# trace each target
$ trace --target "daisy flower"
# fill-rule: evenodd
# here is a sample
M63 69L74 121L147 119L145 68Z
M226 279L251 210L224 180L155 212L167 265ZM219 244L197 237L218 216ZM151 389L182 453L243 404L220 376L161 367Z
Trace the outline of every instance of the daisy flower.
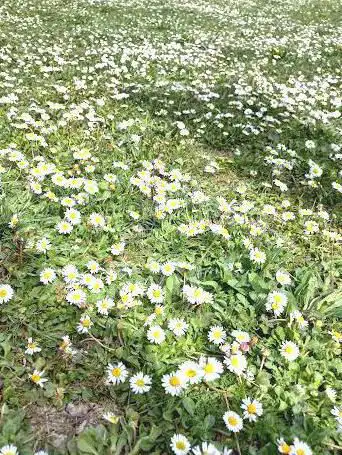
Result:
M223 415L223 419L226 426L228 430L233 432L236 433L240 431L243 427L243 421L241 417L235 412L231 411L228 411Z
M79 322L77 326L77 331L80 333L88 333L93 324L93 323L90 318L89 315L85 315L81 317Z
M290 455L312 455L312 451L308 444L299 440L300 439L296 438L295 437L293 445L291 446Z
M270 293L269 294L267 298L266 309L268 311L273 311L276 317L283 313L285 306L286 308L287 301L287 297L283 292L279 291L274 291Z
M91 274L98 273L100 270L100 265L94 260L90 260L86 265Z
M193 455L219 455L222 453L212 444L207 442L203 442L202 444L195 447L192 450Z
M160 344L165 340L165 332L159 325L155 325L155 326L150 327L147 333L147 337L148 339L151 343Z
M155 273L159 273L161 265L156 261L155 261L152 260L147 262L146 267L150 272Z
M299 327L299 328L303 330L307 328L308 324L308 321L305 320L302 314L302 313L297 310L294 311L290 313L290 317L291 323L294 319L296 321Z
M299 349L297 345L293 342L289 341L284 341L281 348L280 352L283 357L287 360L290 361L294 361L299 355Z
M19 453L16 446L12 444L8 445L6 445L1 448L0 451L0 455L18 455Z
M285 271L278 270L276 273L276 281L283 286L291 285L292 281L289 273Z
M338 343L342 343L342 332L339 332L335 330L333 330L329 332L332 336L332 339ZM0 291L0 297L1 295L1 289Z
M107 285L109 285L117 279L117 273L114 269L106 271L106 276L105 281Z
M45 253L49 250L51 249L51 245L50 241L46 238L45 237L37 241L36 245L36 249L38 253Z
M282 454L290 454L291 448L285 441L283 438L281 438L277 440L277 447L278 451Z
M250 341L250 335L246 332L239 330L233 330L231 333L232 336L240 343L249 343Z
M331 414L335 417L337 421L342 422L342 407L341 407L333 406L335 407L331 410Z
M319 225L317 222L310 220L309 220L304 223L304 233L309 235L312 234L317 233L319 230Z
M180 434L174 434L171 439L171 443L170 445L172 450L175 455L184 455L188 454L191 448L190 442L189 441L184 435Z
M118 416L115 414L110 412L106 412L108 413L103 414L102 418L109 422L113 424L117 424L119 421L119 416Z
M122 254L125 248L125 242L118 242L120 243L113 244L110 249L112 255L116 256Z
M164 375L162 378L162 384L164 388L166 393L170 394L173 396L177 396L181 394L183 390L186 386L187 381L185 377L181 374L179 372L175 372L173 373Z
M2 285L0 285L0 304L5 303L6 303L10 300L11 300L14 294L14 290L13 289L10 285L4 284Z
M215 343L213 344L218 345L224 343L225 340L227 335L224 329L220 326L214 326L209 330L208 337L209 341Z
M56 274L54 270L51 268L46 268L42 270L40 274L40 281L44 284L49 284L53 282L56 278Z
M168 323L168 328L177 336L181 336L185 334L188 328L188 324L182 319L171 319Z
M193 361L187 361L180 365L178 372L179 371L181 375L183 375L190 384L194 384L198 383L202 380L203 376L203 370L198 363L197 363Z
M234 373L238 375L241 375L247 367L247 361L244 355L240 353L239 353L231 355L228 359L227 357L224 362L228 367L229 370Z
M164 299L164 292L161 286L158 285L154 283L152 284L151 284L147 290L147 296L152 303L162 303Z
M83 305L85 303L86 299L86 294L83 290L79 289L75 289L67 293L66 298L67 301L71 304L73 304L79 307Z
M115 385L122 383L127 379L128 373L126 366L121 362L117 363L119 364L112 365L114 364L109 364L107 367L107 379L109 383L113 383Z
M187 285L186 284L183 288L183 293L186 299L190 304L197 305L205 303L212 303L213 297L211 296L213 295L199 287L195 287Z
M156 305L154 309L154 313L158 316L162 316L164 314L165 308L164 306L160 305Z
M39 347L37 342L34 342L32 338L30 337L28 340L26 348L25 353L29 355L33 355L33 354L41 351L41 348Z
M106 223L105 219L101 214L97 213L92 213L89 217L89 223L92 227L97 228L102 228L104 227Z
M130 387L133 392L133 393L140 394L148 392L151 388L151 386L152 380L150 376L146 375L145 376L142 372L138 372L138 373L131 377L129 381L130 383Z
M99 278L95 278L89 283L88 288L89 290L94 293L99 293L104 288L104 284L102 280Z
M250 251L250 257L251 261L257 264L263 264L266 260L266 254L262 251L257 248L252 248Z
M248 419L250 422L255 421L263 414L263 410L262 403L254 399L252 401L252 399L248 397L242 400L241 408L243 409L243 417L244 419Z
M56 225L56 228L59 234L67 234L71 233L73 229L73 225L70 222L63 220Z
M111 299L107 297L103 299L96 302L96 306L99 314L105 315L107 316L109 311L114 307L114 301Z
M33 372L29 377L31 380L33 382L41 387L43 387L45 382L49 381L48 380L47 378L43 378L44 372L42 371L34 370Z
M79 211L75 209L71 208L70 208L68 209L67 209L64 215L65 219L74 226L80 224L81 222L81 215Z
M223 372L224 368L222 363L215 358L213 357L205 358L201 357L199 362L201 367L203 371L203 379L206 381L212 381L218 379Z
M64 278L65 282L70 283L76 281L79 275L77 268L73 265L69 264L71 265L66 265L62 270L62 274Z
M175 265L171 262L165 262L161 267L161 273L166 276L170 276L174 273L175 269Z
M82 275L81 276L81 284L87 286L88 288L89 289L93 284L96 279L91 273L86 273Z
M68 354L72 354L73 352L72 347L72 343L68 335L62 337L62 341L59 346L59 349L65 353Z

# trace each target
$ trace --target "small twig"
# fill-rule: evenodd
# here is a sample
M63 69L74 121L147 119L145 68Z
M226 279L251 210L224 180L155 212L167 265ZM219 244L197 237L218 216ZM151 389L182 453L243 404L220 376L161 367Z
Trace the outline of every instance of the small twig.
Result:
M238 438L236 433L234 433L235 438L236 442L237 450L239 455L242 455L241 452L239 443Z
M125 346L124 345L121 335L119 328L117 331L117 335L121 346Z
M267 323L268 322L284 322L288 320L286 319L280 319L274 318L276 319L268 319Z
M105 349L109 351L114 352L117 350L105 345L98 339L92 335L93 334L88 333L89 337L90 338L88 338L81 340L81 343L91 340L95 341L97 343Z
M218 428L213 428L214 431L225 436L230 437L231 437L231 433L229 433Z
M262 369L263 369L266 358L266 357L264 354L261 361L260 370L259 368L259 373L261 373Z
M335 449L342 450L342 446L336 445L337 444L327 443L322 443L325 445L331 448Z

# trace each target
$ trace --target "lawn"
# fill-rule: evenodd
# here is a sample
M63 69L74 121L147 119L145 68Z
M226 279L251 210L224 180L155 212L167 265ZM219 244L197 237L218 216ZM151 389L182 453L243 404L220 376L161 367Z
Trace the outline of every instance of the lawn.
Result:
M342 452L342 231L342 3L337 0L126 0L1 0L0 11L0 455L143 455L277 455L327 455Z

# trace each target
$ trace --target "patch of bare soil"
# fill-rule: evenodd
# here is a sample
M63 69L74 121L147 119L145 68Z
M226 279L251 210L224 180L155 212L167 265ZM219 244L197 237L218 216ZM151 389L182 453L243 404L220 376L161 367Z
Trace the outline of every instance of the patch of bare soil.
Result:
M108 407L108 403L95 403L76 402L67 404L64 409L59 409L49 406L32 406L28 411L28 417L33 430L36 435L37 440L50 444L57 449L62 450L66 448L66 443L74 436L79 434L87 427L97 425L100 421L103 414Z

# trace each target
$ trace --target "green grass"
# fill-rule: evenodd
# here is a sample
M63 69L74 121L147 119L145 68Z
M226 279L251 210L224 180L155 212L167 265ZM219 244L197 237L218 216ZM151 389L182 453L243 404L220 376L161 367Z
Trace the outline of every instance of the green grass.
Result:
M166 1L4 0L0 6L0 286L11 285L15 296L0 305L0 448L13 443L23 455L45 449L50 454L169 454L172 435L185 434L193 447L210 441L222 455L232 448L232 455L269 455L278 453L278 440L283 437L290 446L297 437L319 455L337 454L342 446L341 425L331 412L334 407L341 409L342 272L341 247L342 122L341 117L341 6L339 2L295 1ZM212 356L222 363L229 356L207 338L213 326L223 326L230 346L236 329L248 332L251 340L246 357L248 374L235 374L225 366L220 378L187 386L178 397L166 393L161 378L177 370L183 362ZM90 260L98 262L104 286L97 294L81 280L72 286L86 292L86 303L80 308L67 302L68 287L61 270L72 263L84 275ZM130 377L141 370L152 378L152 387L146 394L134 394L128 380L118 385L107 385L107 365L124 362ZM229 409L242 416L241 401L248 396L262 403L264 413L254 422L243 419L243 429L235 435L224 425L223 414ZM73 197L82 219L68 235L59 234L55 226L65 217L65 197ZM146 289L135 306L123 307L121 296L126 283L139 283ZM192 306L183 292L184 284L199 287L212 294L212 302ZM147 340L148 318L153 314L167 336L160 346ZM265 308L269 294L277 289L285 294L288 302L278 316ZM185 263L190 267L177 266L171 276L151 272L145 265L151 261ZM146 291L153 282L164 289L163 312L158 314ZM279 352L284 341L296 342L300 355L290 363ZM162 195L164 186L166 199L179 199L181 207L169 213L152 198ZM185 334L177 338L167 325L172 318L183 318L189 326ZM181 233L179 227L204 220L205 231L192 237ZM147 185L150 195L140 190L135 179L149 167L154 178ZM109 296L115 303L108 316L99 313L95 302ZM56 183L55 174L82 179L78 188ZM84 314L93 321L89 333L78 333L77 325ZM42 389L29 378L34 370L43 371L47 381ZM57 273L52 283L43 285L39 274L48 267ZM292 285L282 287L275 279L278 270L289 273ZM266 254L265 262L257 265L250 255L251 245ZM105 217L105 227L93 228L89 220L94 212ZM42 349L30 356L26 352L29 337ZM293 319L293 311L300 311L307 325L303 330ZM322 169L322 175L310 178L310 159ZM87 179L97 183L98 191L87 195L84 184ZM36 242L48 237L52 248L41 253ZM65 335L72 341L72 354L59 348ZM172 193L172 170L180 171L178 190ZM125 241L124 252L113 256L111 245ZM210 230L212 223L228 230L229 238ZM197 204L193 192L202 191L208 198ZM45 175L39 169L39 163L56 166ZM119 419L113 424L102 418L109 411ZM221 197L230 205L225 212L218 208ZM83 149L91 153L82 161L76 155ZM110 270L117 275L111 283L104 280ZM283 167L265 162L273 155ZM116 175L116 182L109 182L108 173ZM131 211L140 213L137 221L130 215ZM281 192L277 179L288 188ZM271 204L274 216L264 211ZM330 387L336 391L336 400L329 393ZM152 168L158 159L164 166ZM112 163L122 162L127 170ZM39 182L40 192L31 187ZM122 122L133 120L123 129Z

